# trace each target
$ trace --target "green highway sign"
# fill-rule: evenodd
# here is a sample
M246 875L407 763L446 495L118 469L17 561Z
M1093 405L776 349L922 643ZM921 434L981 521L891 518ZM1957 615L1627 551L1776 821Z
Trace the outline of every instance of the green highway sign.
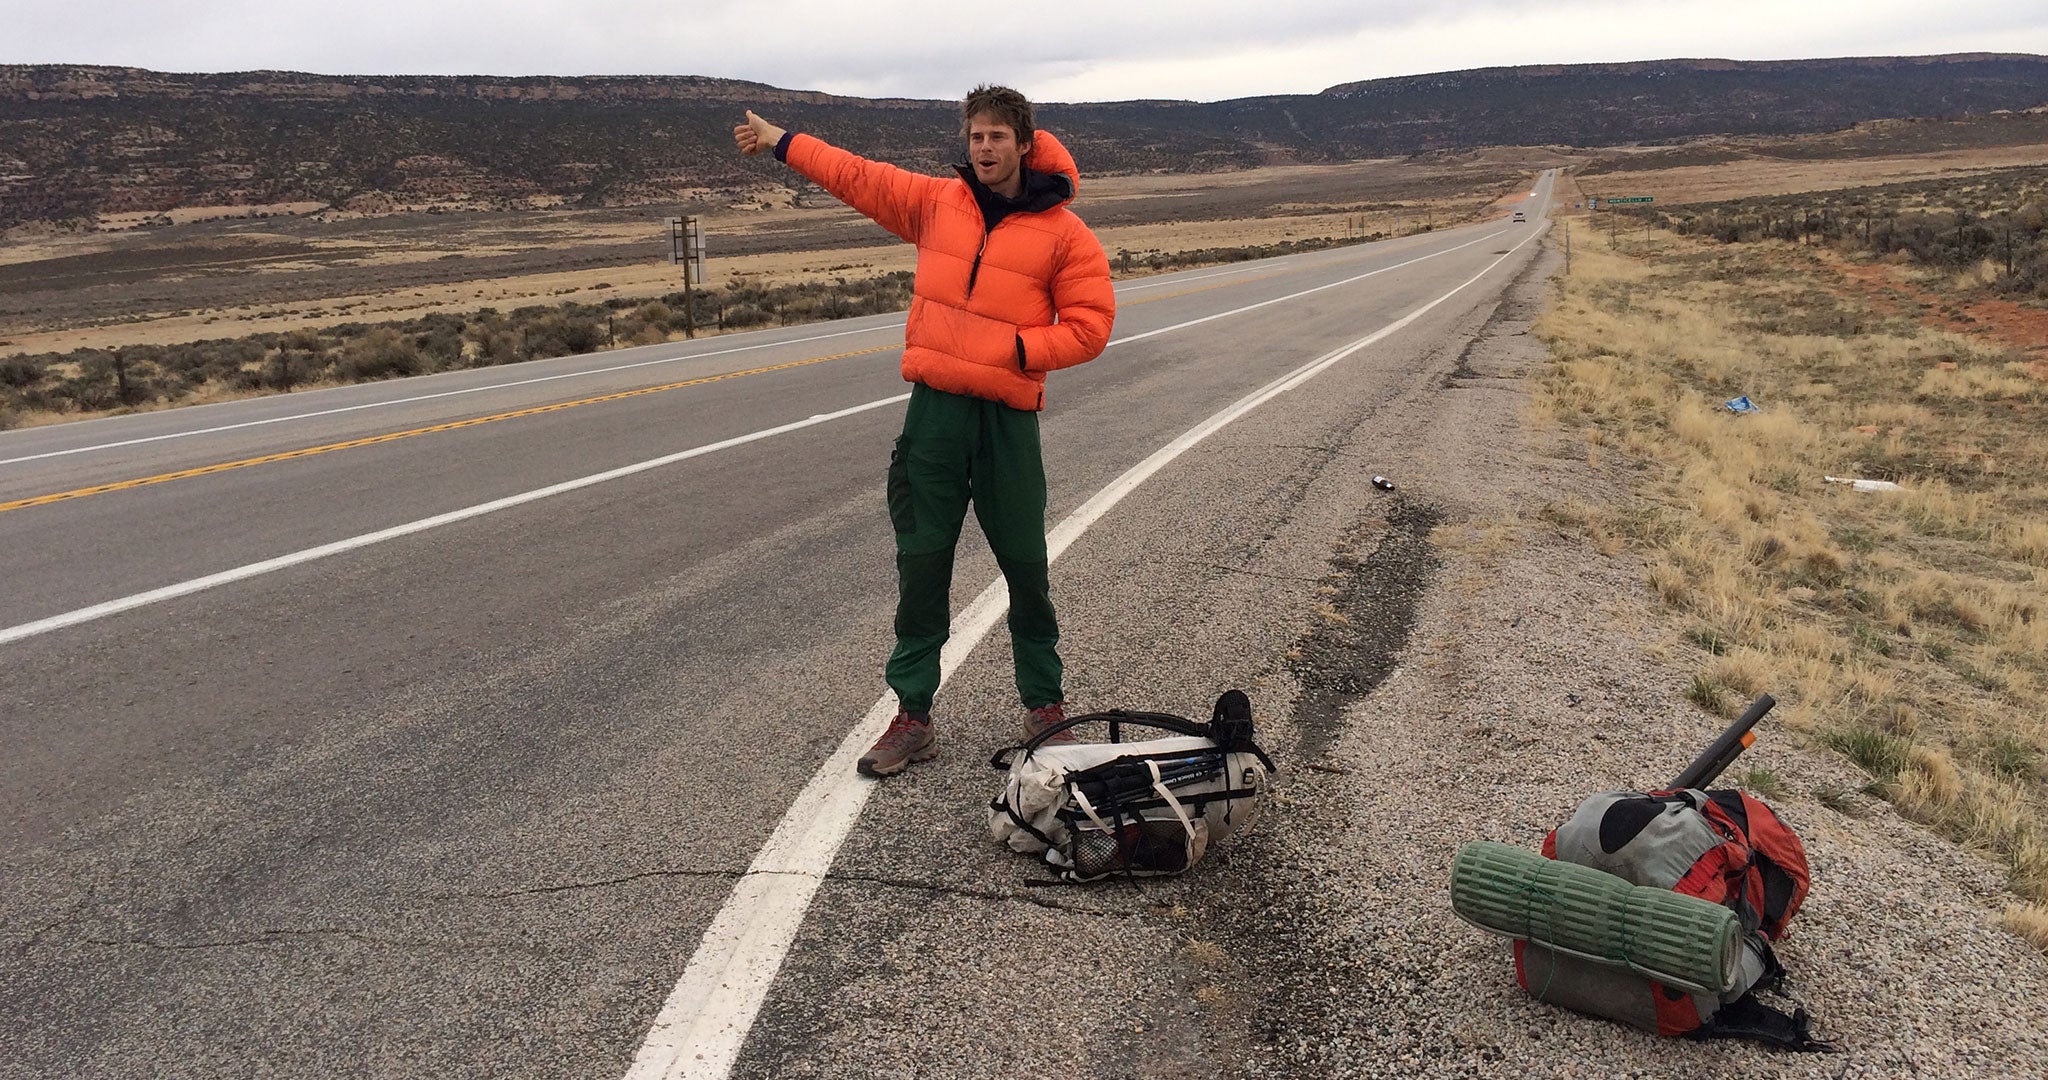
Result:
M1654 201L1654 197L1644 196L1637 197L1616 197L1603 200L1609 204L1648 204Z

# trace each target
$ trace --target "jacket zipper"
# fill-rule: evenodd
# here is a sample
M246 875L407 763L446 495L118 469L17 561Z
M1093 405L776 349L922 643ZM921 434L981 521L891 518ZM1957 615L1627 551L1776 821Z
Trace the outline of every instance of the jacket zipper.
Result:
M979 245L971 267L969 281L967 285L967 294L970 298L978 277L978 273L991 230L985 228L984 233Z

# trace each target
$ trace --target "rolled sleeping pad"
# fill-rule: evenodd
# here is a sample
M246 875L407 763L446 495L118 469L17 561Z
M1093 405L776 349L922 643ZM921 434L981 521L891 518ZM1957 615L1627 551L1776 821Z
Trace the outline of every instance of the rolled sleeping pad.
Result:
M1563 954L1631 970L1672 987L1710 995L1720 995L1734 986L1742 956L1742 928L1734 911L1702 899L1663 889L1636 886L1617 876L1596 869L1550 859L1524 849L1489 841L1465 843L1454 859L1451 878L1452 906L1458 916L1489 932L1540 944Z

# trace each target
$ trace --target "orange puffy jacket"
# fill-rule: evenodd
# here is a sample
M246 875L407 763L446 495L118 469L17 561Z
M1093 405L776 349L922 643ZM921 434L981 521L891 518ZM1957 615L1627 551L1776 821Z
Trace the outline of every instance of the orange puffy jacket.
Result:
M904 378L939 390L997 401L1026 412L1043 409L1046 372L1087 362L1101 353L1111 332L1116 306L1106 254L1087 226L1066 207L1079 187L1073 158L1051 134L1037 131L1023 167L1065 179L1067 193L1049 209L1009 213L990 230L966 179L927 176L862 158L807 135L793 134L784 146L786 162L841 200L917 247L919 255L901 369Z

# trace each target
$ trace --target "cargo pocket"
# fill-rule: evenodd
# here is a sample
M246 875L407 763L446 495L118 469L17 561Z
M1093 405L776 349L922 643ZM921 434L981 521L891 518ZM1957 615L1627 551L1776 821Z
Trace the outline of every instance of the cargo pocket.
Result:
M886 489L888 509L894 530L898 534L908 534L916 531L916 519L908 475L907 457L903 439L899 438L892 452L887 474Z

